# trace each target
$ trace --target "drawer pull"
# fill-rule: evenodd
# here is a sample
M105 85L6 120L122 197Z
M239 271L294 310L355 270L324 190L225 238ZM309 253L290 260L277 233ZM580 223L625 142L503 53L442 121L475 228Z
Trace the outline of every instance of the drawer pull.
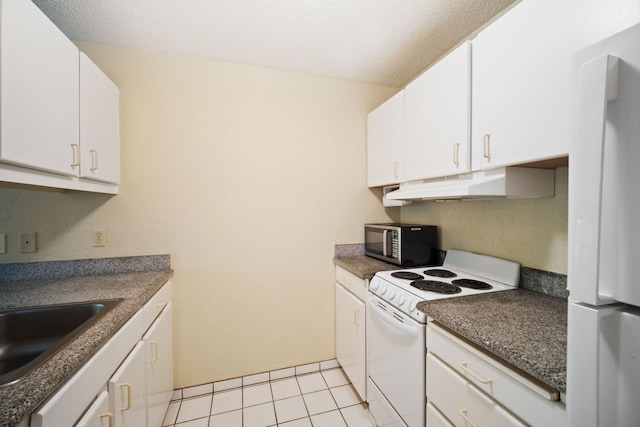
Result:
M472 427L477 427L475 423L474 423L468 418L467 413L467 409L463 409L459 411L460 415L462 416L466 423L470 425Z
M131 385L128 383L122 383L124 384L120 384L121 392L122 394L123 390L121 389L126 388L127 390L127 406L121 408L119 411L124 412L130 409L131 407Z
M357 310L354 310L354 325L359 326L360 326L359 318L359 314L360 310L359 309L355 309Z
M453 164L458 168L460 164L459 159L459 150L460 144L458 143L454 143L453 150Z
M103 413L99 415L101 423L102 426L102 421L104 418L108 418L108 427L113 427L114 425L114 417L112 413L108 412L107 413Z
M79 156L79 145L77 144L70 144L72 148L72 153L73 157L72 158L72 162L70 165L71 167L75 167L80 165Z
M149 362L156 362L158 359L158 342L156 341L149 341L149 345L152 352L152 356Z
M483 157L489 160L491 159L490 150L490 134L485 134L483 137Z
M92 161L92 166L89 170L94 171L98 169L98 154L96 150L90 150L91 157Z
M480 377L467 368L467 362L462 362L464 363L460 363L460 368L478 381L484 384L488 384L492 383L492 379L484 379Z
M157 306L160 310L161 309L168 304L168 299L166 298L160 298L156 304L156 308Z

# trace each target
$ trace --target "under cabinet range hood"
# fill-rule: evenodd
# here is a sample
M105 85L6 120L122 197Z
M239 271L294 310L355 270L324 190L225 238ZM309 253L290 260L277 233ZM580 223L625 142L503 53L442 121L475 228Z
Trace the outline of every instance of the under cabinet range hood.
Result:
M530 198L553 197L555 193L555 171L551 169L545 169L521 167L503 167L433 180L414 181L400 184L397 190L386 193L385 197L391 201L449 200L462 199L486 199L511 197L516 198Z

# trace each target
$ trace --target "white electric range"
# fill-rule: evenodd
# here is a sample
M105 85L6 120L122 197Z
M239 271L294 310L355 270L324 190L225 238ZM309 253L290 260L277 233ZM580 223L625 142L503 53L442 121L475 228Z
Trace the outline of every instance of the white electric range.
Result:
M454 298L499 291L515 290L519 285L520 265L514 262L485 255L456 250L448 250L442 266L415 268L378 272L370 282L367 306L369 378L367 390L370 414L378 426L425 427L425 401L426 381L425 368L426 346L426 314L416 309L419 302L447 298Z

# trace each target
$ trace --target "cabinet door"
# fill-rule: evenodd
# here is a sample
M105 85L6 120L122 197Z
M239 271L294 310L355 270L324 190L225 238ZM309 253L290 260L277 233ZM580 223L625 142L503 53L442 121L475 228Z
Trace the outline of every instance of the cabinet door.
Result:
M79 50L31 1L3 1L1 5L1 47L0 74L1 78L0 109L1 113L0 142L0 161L70 176L78 176L79 110Z
M367 115L367 177L368 187L374 187L397 184L402 181L402 150L405 135L404 114L404 90L398 93Z
M570 132L570 83L570 58L575 51L626 28L640 19L640 10L636 1L622 0L567 0L560 2L552 0L523 0L484 30L473 40L472 77L472 166L474 170L518 164L568 155Z
M104 391L99 394L97 398L84 415L75 426L78 427L111 427L113 424L113 414L109 412L109 405L108 392Z
M463 426L468 425L506 427L521 427L525 425L512 415L496 402L482 393L439 360L430 353L427 353L427 394L430 404L436 406L453 424Z
M470 171L469 129L470 93L470 42L465 42L407 86L405 92L406 140L404 155L404 176L406 181L460 174Z
M366 401L366 382L367 378L366 365L366 359L365 304L347 291L340 285L336 283L336 351L337 359L346 374L350 379L354 387L362 399Z
M172 341L172 305L170 302L143 338L146 354L147 411L147 425L151 427L161 425L173 392L173 364Z
M115 420L114 427L140 427L146 425L146 397L145 374L145 350L143 342L141 340L134 348L110 380L108 385L110 404L110 410L114 415Z
M119 92L118 88L84 53L80 53L80 134L81 158L81 177L115 184L119 183Z

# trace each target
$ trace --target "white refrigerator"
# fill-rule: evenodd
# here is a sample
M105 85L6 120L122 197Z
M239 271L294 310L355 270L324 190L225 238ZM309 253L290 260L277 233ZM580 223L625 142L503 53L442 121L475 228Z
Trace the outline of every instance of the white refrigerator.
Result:
M573 139L570 151L569 176L569 242L568 287L570 291L568 324L567 409L571 426L640 426L640 24L576 53L572 59L572 77Z

